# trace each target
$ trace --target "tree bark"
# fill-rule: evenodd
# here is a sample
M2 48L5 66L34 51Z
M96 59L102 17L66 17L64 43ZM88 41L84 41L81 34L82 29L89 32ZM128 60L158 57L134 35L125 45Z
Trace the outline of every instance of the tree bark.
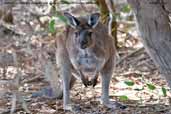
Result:
M109 20L109 14L110 12L106 3L105 0L95 0L96 3L100 9L102 19L101 17L101 20L103 24L107 24L107 23ZM118 46L117 37L117 23L115 19L112 21L112 33L111 33L115 41L115 47L117 48L118 47L117 44ZM112 9L113 9L113 13L115 13L115 8L114 3Z
M165 5L170 4L169 1L170 0L165 0L164 2L161 0L128 0L128 2L131 6L132 7L135 14L136 19L138 24L138 26L143 43L148 53L159 68L161 72L165 77L168 82L170 87L171 87L171 30L169 17L168 11L167 13Z

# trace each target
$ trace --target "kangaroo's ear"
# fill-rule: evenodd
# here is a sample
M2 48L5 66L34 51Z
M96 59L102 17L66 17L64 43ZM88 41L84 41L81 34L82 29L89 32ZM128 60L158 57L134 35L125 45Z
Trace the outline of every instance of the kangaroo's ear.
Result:
M65 12L64 15L65 16L67 20L69 25L73 28L76 28L79 24L80 22L73 16L69 13Z
M99 21L100 17L100 13L94 13L90 15L88 20L88 24L93 28L95 28L97 25Z

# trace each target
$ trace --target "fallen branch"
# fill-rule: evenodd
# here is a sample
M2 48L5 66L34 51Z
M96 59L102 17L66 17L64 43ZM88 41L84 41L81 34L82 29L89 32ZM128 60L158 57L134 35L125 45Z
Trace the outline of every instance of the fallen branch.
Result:
M136 50L131 53L130 53L127 55L123 57L119 60L117 61L116 65L119 65L120 64L129 57L139 52L144 50L144 47L140 48Z

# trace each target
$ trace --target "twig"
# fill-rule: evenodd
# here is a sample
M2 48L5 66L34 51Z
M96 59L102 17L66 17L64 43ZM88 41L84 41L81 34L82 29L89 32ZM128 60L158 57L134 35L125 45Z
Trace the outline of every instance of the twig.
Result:
M136 50L131 53L130 53L127 55L123 57L118 61L117 61L116 65L117 65L121 64L124 60L133 55L139 52L144 50L144 47L143 47L141 48L140 48Z
M24 36L25 34L21 32L15 30L17 29L12 25L6 23L0 20L0 26L1 30L2 28L7 31L11 34L17 36Z
M29 83L39 81L44 79L44 78L40 76L36 76L32 78L27 80L23 80L22 84L23 83Z

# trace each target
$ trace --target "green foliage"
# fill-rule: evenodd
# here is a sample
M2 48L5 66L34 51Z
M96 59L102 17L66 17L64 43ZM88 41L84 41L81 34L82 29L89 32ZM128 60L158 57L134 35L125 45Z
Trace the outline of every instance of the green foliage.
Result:
M61 0L60 2L64 4L71 4L69 1L65 0Z
M56 15L58 19L66 24L67 24L67 18L66 20L65 16L62 15L57 13L57 15Z
M66 24L67 24L67 18L66 20L65 16L62 15L56 11L54 11L54 17L58 18L59 20ZM49 28L49 32L54 33L56 31L55 28L55 19L51 19L49 23L48 30ZM56 12L57 12L57 13L56 14Z
M140 91L144 90L144 87L140 89L138 88L137 88L133 90Z
M134 84L134 82L132 81L124 81L124 83L128 86L133 86Z
M48 29L49 27L49 32L54 33L55 31L55 20L53 18L52 20L50 20L49 25Z
M162 92L164 97L168 96L167 95L167 92L165 88L163 86L162 88Z
M125 13L129 13L131 10L130 4L129 6L128 4L124 6L121 10L121 11Z
M117 20L121 20L121 17L120 13L114 13L113 16L114 20L119 19Z
M157 89L156 88L154 85L147 83L149 84L146 84L148 88L148 89L153 90Z
M118 97L120 98L119 99L122 101L127 101L129 98L127 96L123 95Z

